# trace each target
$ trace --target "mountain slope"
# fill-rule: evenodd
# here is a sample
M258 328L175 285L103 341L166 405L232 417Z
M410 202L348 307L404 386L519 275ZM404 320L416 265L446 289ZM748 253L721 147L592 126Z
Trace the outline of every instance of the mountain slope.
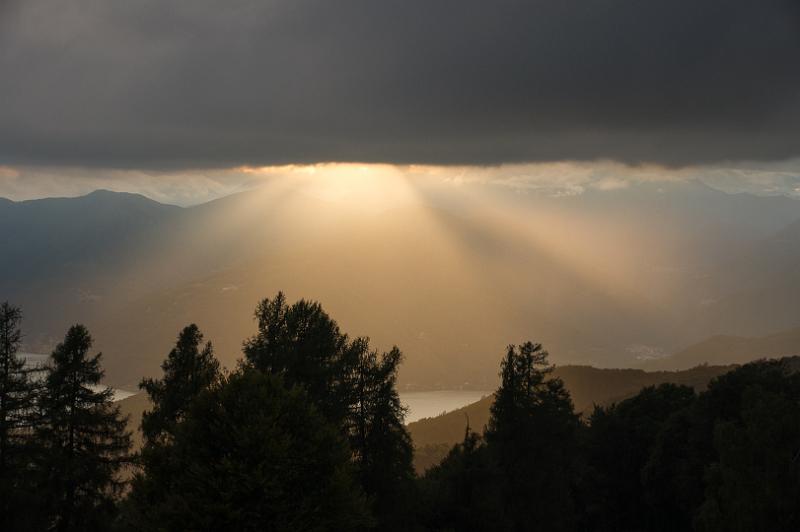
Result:
M141 269L156 254L155 249L162 230L176 221L182 212L180 208L155 202L139 195L104 191L97 191L86 196L0 203L0 295L23 307L26 345L35 351L47 352L70 324L79 321L86 321L124 305L130 294L153 289L157 284L152 276L141 276L124 274Z
M730 370L733 366L702 366L679 372L649 372L631 369L603 369L586 366L558 366L552 375L562 379L572 398L577 412L589 415L595 405L604 406L635 395L644 387L667 383L687 385L698 391L703 391L712 379ZM431 418L426 418L409 424L408 428L415 446L415 466L418 471L423 471L432 465L438 463L454 444L462 441L468 422L471 429L480 433L488 423L494 396L490 395L477 402L456 410Z
M761 337L747 337L724 335L717 335L690 346L666 358L649 362L644 368L652 370L661 369L678 370L692 367L702 364L743 364L761 358L777 358L795 355L800 355L800 327Z

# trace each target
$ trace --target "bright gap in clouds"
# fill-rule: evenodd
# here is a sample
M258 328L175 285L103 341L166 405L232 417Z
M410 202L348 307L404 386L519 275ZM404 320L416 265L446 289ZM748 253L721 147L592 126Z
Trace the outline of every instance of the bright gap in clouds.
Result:
M378 210L413 199L412 187L444 186L506 187L524 193L538 193L554 196L575 195L590 190L617 190L642 181L699 180L714 188L733 193L745 192L760 195L783 195L800 198L800 159L774 163L743 163L730 167L718 165L677 168L667 168L651 165L630 166L610 161L533 163L482 167L335 163L257 167L246 166L218 169L189 169L178 171L153 171L130 169L116 169L0 166L0 197L18 201L48 197L70 197L83 195L98 189L141 194L159 202L185 206L203 203L238 192L263 186L279 178L292 178L307 193L332 202L350 202Z
M287 181L296 193L307 195L331 204L346 204L352 208L375 212L414 203L417 199L408 174L403 168L391 165L339 164L321 164L317 165L265 167L257 168L243 167L238 170L244 174L259 177L266 182L282 179Z

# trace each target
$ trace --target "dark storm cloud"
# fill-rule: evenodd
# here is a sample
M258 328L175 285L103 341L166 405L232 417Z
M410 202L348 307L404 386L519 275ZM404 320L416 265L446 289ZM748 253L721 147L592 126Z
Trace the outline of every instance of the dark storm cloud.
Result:
M0 7L0 163L67 164L125 167L223 166L328 161L367 161L433 163L478 163L595 158L680 164L737 159L776 159L800 155L800 2L796 0L581 0L516 1L436 0L290 0L273 2L185 0L29 0Z

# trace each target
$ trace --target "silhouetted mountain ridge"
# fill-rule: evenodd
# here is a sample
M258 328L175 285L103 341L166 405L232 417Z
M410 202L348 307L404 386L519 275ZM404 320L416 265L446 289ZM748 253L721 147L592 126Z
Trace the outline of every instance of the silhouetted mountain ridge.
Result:
M701 342L692 345L668 357L662 359L651 361L644 365L644 369L682 370L702 364L742 364L761 358L778 358L796 355L800 355L800 326L761 337L747 337L727 335L715 335Z

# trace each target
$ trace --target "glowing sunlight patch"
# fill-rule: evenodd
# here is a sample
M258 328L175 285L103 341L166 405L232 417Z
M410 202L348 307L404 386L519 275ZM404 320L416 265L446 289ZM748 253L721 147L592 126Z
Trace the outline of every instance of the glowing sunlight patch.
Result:
M276 180L283 178L292 181L290 186L296 193L306 195L335 204L346 204L351 207L371 211L380 211L414 203L417 199L412 187L402 167L378 164L325 163L327 164L257 167L240 167L238 171Z

